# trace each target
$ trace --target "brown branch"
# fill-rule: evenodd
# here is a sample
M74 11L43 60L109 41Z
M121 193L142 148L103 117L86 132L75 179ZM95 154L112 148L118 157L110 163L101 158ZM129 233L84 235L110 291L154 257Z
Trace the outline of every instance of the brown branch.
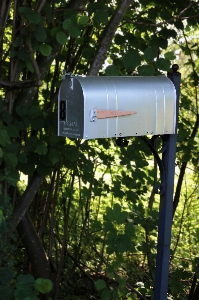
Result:
M26 40L26 45L28 46L29 52L29 56L35 72L37 78L38 84L38 86L41 86L42 84L40 71L38 66L37 62L34 57L34 53L31 42L31 38L29 35Z
M14 231L16 227L19 223L27 211L37 192L43 180L43 176L39 175L35 170L35 172L32 177L29 184L28 185L17 206L16 207L12 217L12 223L13 229Z
M0 61L2 60L1 57L1 56L3 53L3 38L5 29L9 14L10 10L11 0L7 1L9 0L4 0L2 1L1 1L0 18Z
M17 89L33 87L37 87L39 86L37 81L33 80L16 81L8 81L0 79L0 87L8 89Z
M28 255L28 257L30 261L33 274L35 278L49 278L50 274L50 266L43 247L41 242L35 230L31 220L28 215L29 214L25 214L22 218L17 228L18 233L24 245Z
M37 12L40 13L42 9L46 2L46 0L42 0L40 4L39 2L39 7L37 8Z
M98 49L93 61L89 72L88 75L97 75L105 59L108 50L111 44L114 35L124 15L131 4L133 0L124 0L120 6L117 9L115 13L111 19L107 27L104 32Z

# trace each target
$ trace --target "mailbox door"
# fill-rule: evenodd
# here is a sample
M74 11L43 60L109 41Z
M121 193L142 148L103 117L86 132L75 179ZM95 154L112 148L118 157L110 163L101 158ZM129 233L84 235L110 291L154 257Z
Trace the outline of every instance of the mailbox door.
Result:
M83 138L84 128L84 99L82 90L81 86L77 80L73 77L69 78L67 77L62 83L59 91L58 102L58 136L66 136L72 138Z

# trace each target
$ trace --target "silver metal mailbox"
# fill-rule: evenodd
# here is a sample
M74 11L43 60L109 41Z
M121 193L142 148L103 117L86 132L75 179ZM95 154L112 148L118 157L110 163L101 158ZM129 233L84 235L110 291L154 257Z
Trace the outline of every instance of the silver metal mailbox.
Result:
M122 76L118 77L92 76L85 77L81 76L76 76L66 77L63 81L59 90L58 103L58 135L73 138L91 139L117 137L171 134L175 133L176 113L176 93L174 85L168 77L162 75L154 77L148 76L144 77L138 76Z

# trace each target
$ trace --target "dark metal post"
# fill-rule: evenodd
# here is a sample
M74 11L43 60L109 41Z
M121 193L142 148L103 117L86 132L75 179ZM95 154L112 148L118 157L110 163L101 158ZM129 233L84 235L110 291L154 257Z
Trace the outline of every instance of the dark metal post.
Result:
M159 219L158 230L158 244L157 249L156 268L155 277L154 296L154 300L166 300L168 291L168 278L169 274L170 254L171 232L172 225L173 207L173 195L174 185L175 163L176 153L177 131L177 125L179 105L180 86L181 74L177 72L178 68L176 64L172 68L173 72L169 72L167 76L173 83L175 87L176 91L176 130L175 134L168 135L165 140L166 146L165 150L162 155L162 163L164 167L166 180L165 181L164 193L160 197Z

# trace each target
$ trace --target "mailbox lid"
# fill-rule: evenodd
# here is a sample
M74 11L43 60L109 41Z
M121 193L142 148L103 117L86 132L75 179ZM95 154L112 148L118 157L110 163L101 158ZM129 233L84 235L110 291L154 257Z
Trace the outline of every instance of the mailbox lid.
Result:
M98 138L103 138L123 136L138 136L150 134L172 134L175 132L176 116L176 92L173 83L165 76L155 76L157 77L147 76L143 77L137 76L133 77L129 76L111 77L96 76L80 77L81 76L75 77L80 84L83 92L84 104L84 132L83 137L87 139ZM136 114L111 118L97 119L93 122L91 122L90 113L93 108L108 110L125 111L136 111Z

